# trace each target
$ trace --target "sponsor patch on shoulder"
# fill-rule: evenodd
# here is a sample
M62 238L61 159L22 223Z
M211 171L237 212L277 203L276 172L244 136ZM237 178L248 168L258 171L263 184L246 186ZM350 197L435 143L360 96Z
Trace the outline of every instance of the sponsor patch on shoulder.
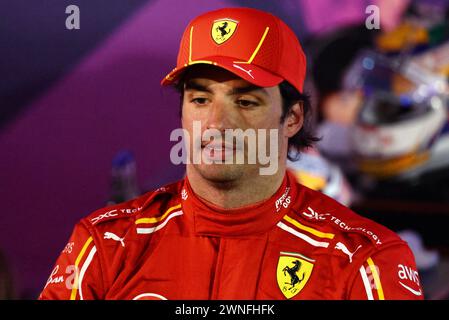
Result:
M118 208L112 209L104 213L100 213L95 216L94 217L89 219L89 220L92 225L95 225L101 222L111 220L115 218L118 218L131 215L136 213L142 210L143 207L139 207L137 208Z
M317 212L314 208L308 207L307 210L303 210L301 213L303 217L307 218L308 220L317 221L326 221L337 226L340 230L344 231L355 232L360 233L365 235L376 245L380 245L383 243L379 235L374 231L370 230L370 228L362 225L354 225L351 223L346 221L342 218L337 217L330 213L325 213Z
M402 264L398 264L398 281L399 285L409 292L416 296L420 296L422 295L422 291L420 285L419 275L418 272L411 267Z

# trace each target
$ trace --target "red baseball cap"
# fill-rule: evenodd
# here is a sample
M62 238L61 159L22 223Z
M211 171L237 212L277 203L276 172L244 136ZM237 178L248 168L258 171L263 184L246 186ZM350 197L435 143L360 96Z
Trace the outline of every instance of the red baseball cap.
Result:
M225 8L203 14L192 20L185 30L181 41L177 61L177 66L162 80L161 85L169 85L176 82L187 67L197 64L209 64L224 68L251 83L261 87L268 87L275 86L286 80L300 92L302 92L306 71L306 58L298 39L293 31L279 18L269 13L250 8Z

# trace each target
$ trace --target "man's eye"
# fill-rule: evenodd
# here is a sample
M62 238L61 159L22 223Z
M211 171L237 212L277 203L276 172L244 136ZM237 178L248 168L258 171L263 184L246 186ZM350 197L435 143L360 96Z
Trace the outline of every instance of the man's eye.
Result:
M195 98L191 99L191 103L193 103L199 105L203 105L207 104L208 100L207 98L199 97L197 98Z
M249 107L258 106L258 103L254 101L242 99L238 99L240 100L237 100L237 104L242 107L246 108Z

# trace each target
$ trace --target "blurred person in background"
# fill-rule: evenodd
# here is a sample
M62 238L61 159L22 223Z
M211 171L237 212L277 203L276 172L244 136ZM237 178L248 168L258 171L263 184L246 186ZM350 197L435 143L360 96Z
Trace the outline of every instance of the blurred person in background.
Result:
M369 49L361 50L344 72L342 84L342 92L358 96L355 115L348 126L348 140L351 145L352 164L361 179L354 181L362 188L369 190L377 188L388 192L392 192L376 185L391 181L402 181L404 186L416 184L430 173L447 169L449 166L448 123L449 40L448 7L446 2L441 2L437 5L424 1L411 6L403 20L396 29L380 34L376 37L374 46ZM444 190L447 185L448 175L440 175L442 184L434 180L433 184ZM404 198L408 188L401 188Z
M449 188L449 127L448 123L449 35L449 10L448 1L412 1L406 6L398 6L399 11L391 16L400 17L386 29L384 23L379 31L365 29L364 25L348 27L325 35L315 40L316 58L313 62L312 71L319 100L319 135L323 138L318 144L319 150L329 159L340 165L347 175L365 211L374 211L371 207L377 199L386 204L378 214L388 215L390 211L401 212L403 220L409 220L412 204L421 203L413 212L421 211L422 216L408 226L429 220L434 210L447 212ZM418 259L417 263L430 298L447 296L448 279L442 275L447 264L436 250L426 252L423 243L429 241L429 235L423 240L415 229L401 232ZM386 22L385 15L392 12L381 8L381 23ZM441 245L443 240L432 234L434 245ZM396 223L398 229L404 229L408 222ZM445 220L443 216L437 221ZM328 74L327 69L334 71Z
M324 156L340 165L351 180L361 174L360 163L353 160L360 152L359 148L366 146L364 138L359 138L357 143L353 139L361 133L354 128L361 125L361 117L366 114L367 96L380 91L393 93L397 96L401 96L404 103L407 95L411 97L419 85L426 85L438 82L447 72L447 47L444 43L449 37L447 21L447 1L392 1L390 7L379 1L381 20L381 30L369 30L363 25L350 26L319 36L311 42L310 51L315 58L312 63L312 76L318 99L318 135L322 138L317 147ZM420 68L436 75L436 77L426 79L426 83L416 83L416 76L411 74L413 66L405 66L401 69L395 65L413 60L421 61ZM437 139L441 130L441 121L436 120L430 135L417 144L425 144L429 149L432 141ZM398 118L388 120L397 123L397 127L402 126ZM394 109L384 107L385 110L376 109L377 113ZM372 147L379 151L383 148L382 144ZM382 163L378 162L375 167L385 167ZM382 60L376 66L374 60ZM376 57L363 56L370 54ZM395 141L400 144L406 141ZM409 85L415 81L414 87ZM445 97L441 101L445 105ZM420 109L416 107L407 110ZM364 136L374 136L370 133ZM373 53L367 53L369 49Z
M336 29L327 27L323 31L312 34L306 42L306 50L312 58L310 63L311 67L310 77L313 80L306 83L317 105L315 109L315 120L318 124L318 130L317 134L321 139L313 149L304 151L311 155L304 155L297 161L288 163L290 167L296 174L300 182L316 190L320 191L346 205L350 205L361 197L359 190L351 186L351 180L355 165L352 160L353 148L350 138L350 130L356 118L362 97L358 91L343 91L343 79L345 71L361 49L372 47L376 37L381 33L377 29L370 30L363 24L350 23ZM387 1L380 0L375 3L380 7L382 30L394 30L399 23L402 15L409 3L409 0Z

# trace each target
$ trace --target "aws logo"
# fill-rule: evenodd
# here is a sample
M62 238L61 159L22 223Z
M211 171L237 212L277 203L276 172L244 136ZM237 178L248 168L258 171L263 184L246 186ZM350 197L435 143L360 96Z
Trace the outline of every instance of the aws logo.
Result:
M399 264L398 267L398 277L403 280L410 280L419 285L419 283L420 285L418 272L409 267Z
M212 38L216 44L220 45L230 39L234 33L237 27L238 21L237 21L230 19L218 19L220 20L215 20L212 26L211 32Z
M413 294L417 296L421 296L422 294L420 287L419 275L418 272L410 267L399 264L398 267L398 275L399 279L404 280L410 281L417 285L418 286L418 290L416 290L407 285L402 281L399 281L399 284L404 288Z

